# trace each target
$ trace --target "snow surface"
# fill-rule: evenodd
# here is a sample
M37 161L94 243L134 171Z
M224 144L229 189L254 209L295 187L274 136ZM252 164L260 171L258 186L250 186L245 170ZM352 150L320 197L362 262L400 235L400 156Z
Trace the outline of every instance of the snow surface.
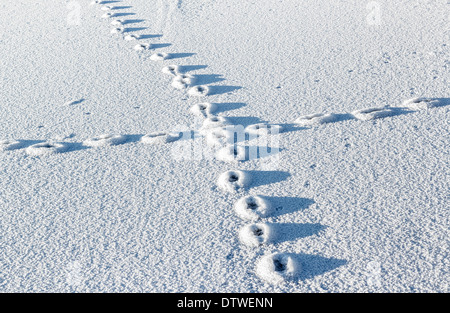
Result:
M442 0L357 1L237 0L128 0L90 4L92 0L1 1L0 67L0 291L5 292L397 292L449 292L449 183L450 110L449 69L449 2ZM226 163L202 153L205 133L229 124L246 126L262 124L280 125L284 132L246 139L238 144L247 148L258 147L258 156L239 163ZM257 247L241 244L238 233L246 224L232 208L241 197L258 193L271 204L272 213L258 221L277 233L273 240ZM141 140L147 134L181 132L190 135L162 145L144 144ZM176 91L171 85L172 77L181 73L195 76L195 86ZM205 122L188 111L203 101L215 105ZM261 153L265 139L272 149L270 153ZM122 34L110 34L112 28L121 28ZM324 114L299 122L299 117ZM123 134L118 137L98 137L104 134ZM191 149L180 154L178 147ZM376 107L384 110L367 112Z

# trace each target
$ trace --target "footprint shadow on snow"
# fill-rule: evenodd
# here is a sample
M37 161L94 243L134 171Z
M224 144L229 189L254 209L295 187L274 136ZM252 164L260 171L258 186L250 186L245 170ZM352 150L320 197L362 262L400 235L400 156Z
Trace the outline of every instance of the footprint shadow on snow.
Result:
M265 197L273 206L274 210L273 217L277 217L283 215L305 210L315 203L313 199L297 197Z
M313 278L317 276L325 274L325 273L336 269L348 263L348 261L340 259L322 257L322 256L302 254L289 254L292 258L298 262L302 267L301 271L297 278L300 281Z
M292 175L288 172L284 171L258 171L254 170L252 171L248 171L252 178L252 187L256 187L261 186L268 185L281 182L284 181L290 177Z
M324 225L307 223L303 224L295 223L275 223L271 225L276 235L274 242L276 244L283 242L290 241L295 241L299 239L315 235L328 228Z

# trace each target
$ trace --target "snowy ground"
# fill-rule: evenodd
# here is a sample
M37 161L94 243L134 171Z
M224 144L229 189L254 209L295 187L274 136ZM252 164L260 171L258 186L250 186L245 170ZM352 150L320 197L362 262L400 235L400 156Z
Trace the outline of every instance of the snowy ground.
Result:
M0 143L0 192L0 292L100 292L449 292L449 149L450 143L449 24L450 4L445 0L354 1L240 0L139 0L109 1L103 5L90 5L90 1L25 0L0 2L0 139L13 141ZM284 126L282 134L264 136L272 147L272 157L257 156L241 162L225 162L199 154L205 146L201 127L202 119L189 112L192 105L207 101L216 105L214 114L226 117L230 124L247 126L264 122ZM183 71L210 88L210 94L200 99L171 86L171 76L162 72L162 67L173 64L183 66ZM258 221L244 220L234 204L242 197L260 195L272 205ZM240 171L250 179L244 189L234 193L225 192L216 184L220 175L228 170ZM195 136L168 143L150 144L141 142L142 136L154 132L190 129ZM405 107L404 101L416 97L430 97L437 107L421 109ZM352 111L373 108L384 108L368 120L357 120ZM302 115L335 114L317 125L305 125ZM112 20L123 19L124 34L112 34ZM152 53L170 53L170 60L152 61ZM251 229L265 230L270 238L253 238ZM266 272L268 266L284 262L285 271ZM136 44L152 43L151 50L135 51ZM282 260L288 259L298 266L295 275L289 275L290 264ZM191 156L182 153L189 144L196 148ZM89 142L104 134L123 135ZM238 144L249 147L260 145L255 140ZM125 35L140 35L139 40L125 41ZM277 252L282 258L262 257ZM117 17L101 18L112 11ZM104 6L115 6L109 11L100 9ZM230 157L225 150L218 157Z

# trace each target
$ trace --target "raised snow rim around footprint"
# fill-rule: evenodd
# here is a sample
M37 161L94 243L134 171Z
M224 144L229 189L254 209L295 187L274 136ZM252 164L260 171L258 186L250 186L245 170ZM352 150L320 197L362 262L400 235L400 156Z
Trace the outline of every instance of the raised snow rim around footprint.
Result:
M234 208L237 215L242 219L248 221L256 221L262 218L265 218L269 216L273 213L273 207L269 201L262 196L254 195L246 196L241 198L235 203Z

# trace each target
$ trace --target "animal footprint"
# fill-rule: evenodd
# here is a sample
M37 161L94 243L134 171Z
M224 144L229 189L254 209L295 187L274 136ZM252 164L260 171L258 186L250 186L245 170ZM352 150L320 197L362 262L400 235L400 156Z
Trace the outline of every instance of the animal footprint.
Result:
M216 159L226 162L232 162L241 161L245 160L245 148L241 146L235 145L229 145L221 149L216 152Z
M163 73L170 75L176 76L180 74L181 70L179 66L177 65L167 65L169 66L165 66L162 70Z
M312 114L310 115L301 116L295 120L295 123L300 125L303 126L315 126L336 121L337 118L335 114Z
M223 147L223 146L228 144L232 144L234 140L234 132L226 129L220 128L216 128L218 129L213 129L207 132L205 137L206 139L206 144L211 147Z
M195 86L191 88L188 90L188 94L191 96L198 97L204 97L208 95L210 91L209 87L204 85L198 85L200 86Z
M140 36L138 35L132 34L128 34L130 35L126 35L124 38L124 40L128 41L132 41L140 39Z
M91 5L98 5L103 4L107 1L97 0L95 0L91 2Z
M248 221L256 221L262 218L268 217L273 213L273 209L269 201L259 196L245 196L237 201L234 207L236 214L242 219Z
M228 119L222 116L211 116L213 117L209 117L204 120L200 131L202 132L200 133L205 133L205 131L215 128L222 127L229 125L230 125L230 123Z
M64 144L60 143L56 143L44 142L45 143L40 143L29 146L25 151L28 154L34 156L40 156L53 154L63 152L66 150L66 146Z
M120 19L116 19L118 20L113 20L111 23L112 26L122 26L124 25L124 21Z
M126 141L126 137L122 135L117 135L105 134L97 137L94 137L83 142L83 145L91 147L95 147L108 146L118 145L123 143Z
M180 138L180 134L176 134L163 132L154 132L147 135L146 135L141 138L141 142L147 144L162 144L169 143L175 141Z
M191 75L187 74L178 74L173 78L172 85L174 88L182 90L182 89L186 89L190 86L192 86L195 82L195 77Z
M421 110L433 108L439 106L440 102L440 101L436 99L426 98L415 98L407 100L403 103L403 106L413 110Z
M134 46L134 50L140 52L151 49L151 47L152 47L150 43L141 43L139 44L138 44Z
M111 29L110 33L113 34L122 34L124 32L124 28L122 27L118 27Z
M229 171L222 173L219 177L217 181L217 186L222 190L226 192L230 192L231 193L236 192L245 188L249 185L251 179L248 174L238 170L233 171Z
M115 13L108 12L104 14L101 16L104 20L105 19L111 18L116 16Z
M389 107L381 107L377 108L371 108L353 111L352 114L356 119L364 121L374 120L375 119L382 118L394 115L395 112L394 112L393 108Z
M200 104L196 104L191 107L190 112L195 115L201 117L205 117L205 118L209 116L216 111L217 107L215 104L209 103L198 103Z
M260 278L269 283L274 285L279 284L286 281L291 280L297 276L301 270L301 265L297 262L290 256L286 254L279 253L276 253L264 256L259 260L256 266L256 273Z
M163 61L170 58L170 55L167 53L155 53L150 56L150 60L155 61Z
M262 135L276 134L281 133L283 129L282 126L278 125L271 125L263 123L258 123L260 124L256 124L250 125L245 128L245 132L249 134L261 136Z
M23 148L23 144L19 141L13 140L0 140L0 151L6 151L18 149Z
M257 224L253 224L247 225L240 229L239 234L239 239L241 243L247 246L252 247L258 247L264 244L271 242L273 239L273 229L268 224L262 223Z

